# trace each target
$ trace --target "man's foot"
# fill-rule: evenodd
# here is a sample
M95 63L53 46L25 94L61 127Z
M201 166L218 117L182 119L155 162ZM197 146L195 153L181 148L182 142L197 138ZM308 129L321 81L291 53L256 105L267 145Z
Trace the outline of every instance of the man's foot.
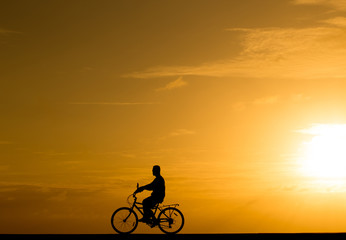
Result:
M152 221L151 228L152 228L158 225L158 220L157 219L153 219Z
M138 220L139 222L148 223L149 219L143 218L142 218Z

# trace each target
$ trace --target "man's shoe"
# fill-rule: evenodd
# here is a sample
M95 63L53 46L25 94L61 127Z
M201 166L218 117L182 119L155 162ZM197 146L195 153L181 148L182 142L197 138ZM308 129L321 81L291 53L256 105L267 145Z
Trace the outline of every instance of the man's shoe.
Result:
M151 228L152 228L158 225L158 221L159 220L155 219L152 221Z

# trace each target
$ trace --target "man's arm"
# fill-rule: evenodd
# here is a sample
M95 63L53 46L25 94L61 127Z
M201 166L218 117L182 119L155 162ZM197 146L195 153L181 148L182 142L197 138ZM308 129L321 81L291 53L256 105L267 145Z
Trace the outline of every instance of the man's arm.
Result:
M154 184L154 182L155 180L149 184L139 187L135 192L135 193L142 192L144 190L153 190Z
M154 182L155 180L149 184L146 185L142 187L143 189L148 190L153 190L154 186Z

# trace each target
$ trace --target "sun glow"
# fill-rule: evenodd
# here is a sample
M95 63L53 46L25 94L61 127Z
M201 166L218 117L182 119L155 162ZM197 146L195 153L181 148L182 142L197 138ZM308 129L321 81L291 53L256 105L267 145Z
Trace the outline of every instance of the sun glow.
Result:
M323 125L316 125L312 128L300 131L300 132L309 134L314 135L311 140L311 141L304 143L305 147L305 150L302 169L305 175L317 177L322 178L346 178L346 125L333 125L325 124Z

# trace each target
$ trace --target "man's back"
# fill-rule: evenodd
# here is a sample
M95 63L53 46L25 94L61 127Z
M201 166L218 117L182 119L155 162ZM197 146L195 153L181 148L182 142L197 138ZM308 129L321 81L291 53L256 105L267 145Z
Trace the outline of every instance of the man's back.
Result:
M152 185L152 189L153 191L151 195L153 198L157 199L159 203L163 202L165 195L165 182L164 178L160 175L158 175L150 185Z

